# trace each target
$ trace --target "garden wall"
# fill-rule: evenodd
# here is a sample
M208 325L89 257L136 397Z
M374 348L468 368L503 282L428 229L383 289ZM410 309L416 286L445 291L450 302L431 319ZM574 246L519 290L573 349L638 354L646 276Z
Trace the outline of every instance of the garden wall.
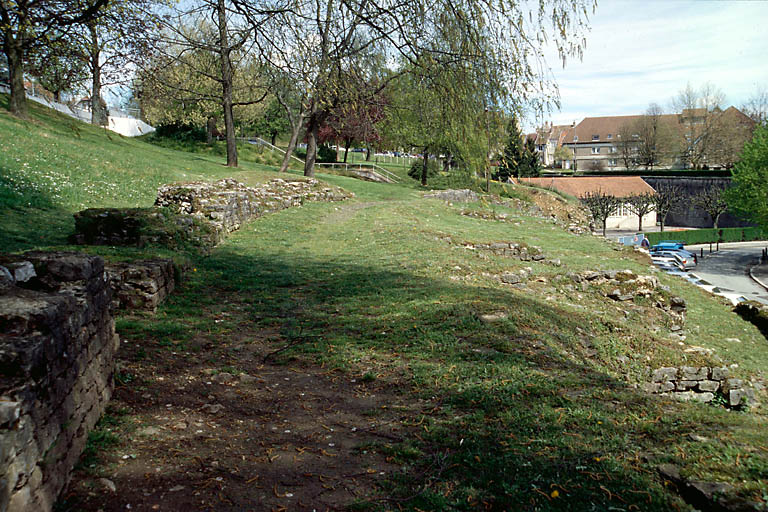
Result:
M102 415L113 389L114 356L119 344L110 310L111 293L102 258L72 253L32 253L14 257L5 256L0 262L0 512L49 511L57 497L68 482L70 473L85 446L88 433Z

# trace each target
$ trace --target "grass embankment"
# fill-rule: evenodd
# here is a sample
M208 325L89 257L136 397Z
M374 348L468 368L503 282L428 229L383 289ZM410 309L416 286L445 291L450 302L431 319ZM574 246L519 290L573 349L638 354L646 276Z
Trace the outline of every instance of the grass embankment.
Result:
M384 416L408 435L401 440L391 436L350 448L362 458L380 452L398 468L379 481L377 493L357 497L356 508L376 510L690 510L654 470L659 463L675 462L688 477L732 483L741 495L762 503L768 502L768 453L765 408L730 412L718 404L681 403L646 395L634 387L646 379L649 369L670 365L737 364L736 375L755 378L768 366L766 341L756 328L733 314L725 303L672 276L654 274L689 303L683 343L669 337L670 324L662 315L652 318L628 304L609 301L597 290L579 291L564 274L594 269L630 269L643 274L654 272L649 264L594 237L571 235L542 218L521 217L516 210L487 204L453 205L423 198L412 188L327 176L326 180L356 193L356 199L340 204L310 204L265 217L246 225L206 258L194 257L195 272L156 316L132 315L119 318L125 365L132 368L128 386L148 395L168 387L166 373L173 364L205 364L219 371L254 373L242 354L255 338L280 351L274 358L291 369L323 366L343 380L360 379L372 393L389 392L414 405L408 414L397 415L385 407L365 412L372 418ZM230 175L214 160L159 149L83 127L78 136L65 119L44 120L36 109L37 120L26 124L0 114L0 131L15 134L12 141L3 136L3 176L23 176L49 203L4 206L2 234L13 233L14 248L60 244L69 223L54 230L23 228L21 221L35 222L55 212L68 212L84 206L142 206L150 204L157 185L170 180ZM513 241L542 247L548 258L561 258L563 267L515 260L463 248L461 242L484 242ZM262 491L254 474L266 474L274 460L270 455L262 462L246 453L217 478L234 486L245 478L259 499L287 499L276 487ZM506 286L492 276L530 266L534 274L524 288ZM462 215L462 210L493 211L506 214L506 220L483 220ZM230 493L214 510L235 510L244 503ZM197 443L184 442L176 460L193 460ZM709 348L720 359L683 352L691 345ZM71 185L58 190L46 176L63 174ZM130 430L115 427L124 440L123 454L131 450ZM272 175L256 169L239 174L263 180ZM137 487L146 488L156 476L150 468ZM507 315L486 324L479 317L493 312ZM259 437L251 444L269 446L271 437ZM277 461L290 471L290 453ZM19 227L7 228L7 210ZM169 414L162 402L157 417Z

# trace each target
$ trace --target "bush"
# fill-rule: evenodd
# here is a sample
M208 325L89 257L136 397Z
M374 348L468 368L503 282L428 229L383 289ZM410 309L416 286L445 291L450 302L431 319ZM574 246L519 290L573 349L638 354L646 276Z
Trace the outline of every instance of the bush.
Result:
M747 227L743 228L720 228L716 230L712 228L667 232L660 232L646 233L645 235L651 245L655 244L662 240L678 240L688 245L695 244L722 242L735 242L757 240L764 240L768 234L758 227Z
M418 159L413 162L410 167L408 171L408 176L416 180L421 180L422 171L423 167L423 159ZM432 178L438 175L439 169L438 163L435 159L431 159L428 161L427 172L427 177Z
M331 163L336 162L336 151L328 146L324 144L318 147L317 154L317 162L324 163Z
M306 159L307 152L306 148L298 147L294 150L294 155L299 158L303 160Z
M174 123L159 125L153 134L153 137L172 139L187 142L207 142L207 134L205 129L190 124Z

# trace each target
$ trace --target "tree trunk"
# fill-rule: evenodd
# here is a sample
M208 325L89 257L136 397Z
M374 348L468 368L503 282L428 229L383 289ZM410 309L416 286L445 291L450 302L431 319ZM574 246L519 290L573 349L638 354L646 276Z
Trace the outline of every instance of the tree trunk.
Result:
M319 126L318 114L315 106L313 106L309 119L307 130L307 137L308 141L307 146L307 152L304 170L304 176L310 177L314 177L314 168L317 156L317 141Z
M425 147L425 149L423 155L423 165L421 175L421 185L426 187L427 183L428 158L428 152Z
M213 143L214 132L216 129L216 118L212 116L208 118L206 125L206 141L208 145L212 145Z
M602 234L604 238L606 235L607 222L607 218L604 218L602 223L603 227Z
M106 126L108 123L108 112L105 106L102 102L101 93L101 72L99 38L95 23L89 23L88 27L90 35L90 65L92 78L91 91L91 124L98 126Z
M370 145L366 145L366 160L368 163L371 159L372 150Z
M276 142L277 132L273 132L271 135L271 143L274 147L276 144Z
M9 71L10 91L10 113L23 119L28 117L28 109L24 84L23 48L20 40L13 37L11 29L6 29L4 36L4 52L7 57Z
M218 0L217 4L217 8L219 35L219 53L221 63L222 81L222 106L224 113L225 130L227 157L227 161L226 165L229 167L238 167L238 161L232 103L233 77L228 39L225 0Z
M54 91L53 93L53 97L55 102L60 103L61 101L61 91Z
M285 172L288 168L290 164L291 155L292 155L296 147L301 129L302 123L302 118L300 115L299 118L292 127L291 136L287 149L280 167L279 172Z
M639 220L638 227L638 232L642 232L642 223L643 217L642 213L638 213Z
M345 151L343 163L347 163L348 159L348 154L351 146L352 140L353 139L349 138L345 139Z

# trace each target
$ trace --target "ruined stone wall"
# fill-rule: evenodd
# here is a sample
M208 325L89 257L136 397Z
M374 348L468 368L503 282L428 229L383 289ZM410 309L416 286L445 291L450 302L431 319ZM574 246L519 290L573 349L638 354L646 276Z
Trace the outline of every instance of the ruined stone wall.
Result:
M111 293L102 258L72 253L33 253L15 257L4 256L0 262L0 512L48 511L68 481L70 473L85 446L88 433L102 414L113 390L114 356L119 344L110 310Z
M287 208L301 205L306 201L339 201L347 198L351 195L335 187L322 186L316 179L303 179L291 180L275 179L257 187L249 187L232 179L224 179L214 183L195 182L167 185L160 187L155 205L168 208L175 212L204 219L226 233L236 230L245 222L255 217Z
M172 261L167 259L157 259L131 262L111 263L107 264L105 268L112 290L112 310L125 309L155 311L158 305L164 301L173 291L177 283L176 275L182 272L176 272Z

